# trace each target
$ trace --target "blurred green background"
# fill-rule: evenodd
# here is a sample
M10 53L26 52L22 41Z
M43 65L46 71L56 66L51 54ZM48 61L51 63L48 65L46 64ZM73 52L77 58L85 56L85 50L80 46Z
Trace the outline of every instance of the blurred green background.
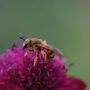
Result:
M86 90L90 90L90 66L90 1L88 0L0 0L0 53L2 53L14 43L17 41L18 37L18 33L21 32L28 37L36 37L45 40L51 44L57 47L64 53L68 63L74 63L74 66L70 69L69 74L85 80L88 85L88 89Z

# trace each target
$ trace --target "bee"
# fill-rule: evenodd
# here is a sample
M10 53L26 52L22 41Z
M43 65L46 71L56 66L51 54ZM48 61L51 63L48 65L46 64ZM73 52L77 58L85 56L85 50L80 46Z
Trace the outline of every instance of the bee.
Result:
M23 49L26 49L26 51L24 55L25 56L27 56L28 52L32 52L36 51L37 52L35 57L34 60L34 67L36 64L38 59L38 55L41 54L42 57L45 62L49 62L46 60L52 60L55 56L56 55L60 57L64 55L56 48L55 48L49 44L47 44L47 42L43 40L35 38L25 38L25 36L22 36L24 35L20 33L20 39L23 41L21 45Z
M31 38L27 38L23 43L23 47L24 49L29 48L31 48L32 51L37 51L39 53L40 52L44 55L44 59L47 57L47 59L51 59L54 58L55 54L52 46L46 43L47 42L40 39L34 38L29 39ZM45 56L45 52L47 55L47 56Z
M27 38L23 43L23 48L28 50L27 51L25 54L25 56L26 56L28 52L32 51L36 51L37 53L34 59L34 67L36 65L38 58L38 54L41 54L42 57L45 62L47 62L47 60L50 60L54 58L55 54L53 48L52 49L51 45L47 44L46 41L40 40L42 39L33 38L29 39L31 38ZM30 47L30 51L29 49Z

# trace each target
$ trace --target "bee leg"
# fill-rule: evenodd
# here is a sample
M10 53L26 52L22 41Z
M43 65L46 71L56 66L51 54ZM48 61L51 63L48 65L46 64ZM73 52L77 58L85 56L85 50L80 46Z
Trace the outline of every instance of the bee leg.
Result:
M66 65L66 71L67 73L74 64L72 63L68 65Z
M24 57L25 55L26 57L29 52L29 50L28 50L24 53Z
M37 54L34 59L34 63L33 66L35 66L37 62L38 58L37 59Z
M35 45L32 46L34 52L35 50L36 52L36 48Z
M24 56L27 56L28 52L25 52Z
M43 51L41 51L42 56L44 61L47 62L47 54Z

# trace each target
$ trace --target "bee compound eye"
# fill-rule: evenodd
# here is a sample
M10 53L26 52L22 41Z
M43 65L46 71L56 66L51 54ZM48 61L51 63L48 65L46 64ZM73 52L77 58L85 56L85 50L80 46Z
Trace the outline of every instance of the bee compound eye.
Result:
M26 43L23 47L24 49L27 48L27 44Z

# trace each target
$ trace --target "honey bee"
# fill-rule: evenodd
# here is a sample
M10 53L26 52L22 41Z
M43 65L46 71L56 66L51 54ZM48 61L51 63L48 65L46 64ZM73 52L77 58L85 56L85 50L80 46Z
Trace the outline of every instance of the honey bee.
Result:
M25 53L25 57L27 55L27 52L30 52L30 51L36 51L37 53L34 59L34 67L36 65L39 52L41 54L44 61L47 62L47 60L51 60L52 58L54 58L55 54L53 48L51 47L52 46L46 43L47 42L40 39L37 39L37 38L31 38L32 39L28 38L23 42L23 48L28 50L28 51ZM30 50L29 50L30 47ZM28 49L27 49L28 48Z
M24 55L25 56L27 56L28 52L36 51L37 53L34 59L34 67L36 64L38 59L38 55L41 54L44 61L47 62L49 62L46 60L52 60L55 56L56 55L60 57L64 55L56 48L55 48L49 44L47 44L47 42L40 39L34 38L25 38L21 33L20 36L21 34L20 39L24 42L22 42L21 46L22 44L23 49L26 49L26 51Z
M26 39L23 43L23 47L24 49L29 48L31 48L33 52L34 51L41 52L41 53L45 54L46 52L47 56L43 55L45 56L45 59L47 57L47 59L51 59L54 58L55 54L52 46L46 43L47 42L40 39L34 38L29 39L31 38Z

